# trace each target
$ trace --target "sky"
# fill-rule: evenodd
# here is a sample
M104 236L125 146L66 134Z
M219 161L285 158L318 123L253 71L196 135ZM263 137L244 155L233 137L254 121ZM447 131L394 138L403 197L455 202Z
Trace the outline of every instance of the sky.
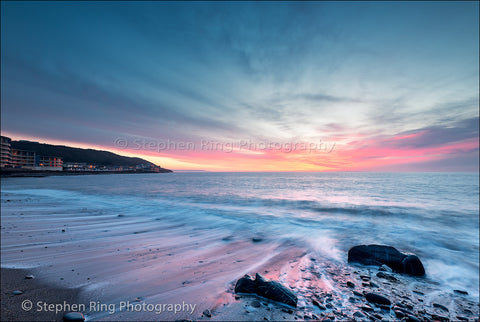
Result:
M479 171L479 1L333 2L104 2L19 2L1 1L1 133L12 138L107 150L124 155L141 157L167 168L216 171Z

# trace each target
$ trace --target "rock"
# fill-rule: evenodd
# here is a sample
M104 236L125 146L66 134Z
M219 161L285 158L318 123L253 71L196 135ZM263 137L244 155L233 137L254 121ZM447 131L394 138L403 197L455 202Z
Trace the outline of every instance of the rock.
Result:
M352 315L355 317L361 318L365 318L365 315L359 311L357 311Z
M297 297L293 292L293 291L287 288L281 284L275 281L271 281L264 279L261 275L257 273L255 278L255 282L257 289L257 294L266 298L286 304L292 306L296 307L298 301Z
M403 271L402 272L410 275L417 276L421 276L425 275L425 272L424 267L419 258L415 255L407 255L402 261L402 266Z
M212 315L210 310L207 309L203 311L203 315L210 318Z
M27 275L26 274L25 279L33 279L34 277L34 275Z
M252 306L257 308L261 306L259 301L255 300L251 303L251 307Z
M433 307L441 309L448 312L449 311L447 307L446 309L446 307L442 305L437 303L433 303Z
M85 321L85 318L83 314L79 312L69 312L63 316L63 321L66 322L80 322Z
M256 294L263 297L286 304L295 307L297 306L297 296L291 290L279 283L275 281L271 281L264 278L264 277L257 273L254 280L248 275L246 275L237 281L235 288L235 293L247 293Z
M380 271L389 272L393 272L393 270L388 266L384 264L382 264L379 268L378 270Z
M361 309L368 312L374 311L374 309L372 307L368 306L361 306Z
M364 295L361 293L357 291L353 291L353 294L357 296L363 297Z
M319 301L313 300L312 299L312 304L316 306L322 310L326 310L326 307L318 302Z
M403 312L399 310L394 310L394 314L395 312L396 317L401 318L405 316L404 312Z
M455 289L454 292L454 293L463 294L461 295L466 295L470 294L468 292L463 290L459 290Z
M359 245L351 248L348 252L348 263L358 263L366 265L374 265L379 266L386 265L395 271L415 276L421 276L425 275L425 271L423 265L420 260L416 255L407 255L400 252L396 249L394 247L381 245Z
M412 315L409 315L407 316L405 321L408 322L421 322L421 320Z
M391 305L391 301L387 298L383 296L373 293L368 293L366 294L365 295L365 299L366 298L368 302L385 305Z
M19 295L23 294L23 292L19 290L16 290L11 293L14 295Z
M264 238L260 236L256 236L251 238L252 242L257 243L263 241Z
M257 290L256 288L255 281L248 275L243 276L245 277L240 278L237 282L235 286L235 293L251 293L256 294Z
M353 282L349 281L346 282L348 283L346 283L348 287L353 288L355 288L355 284Z
M381 271L376 274L378 276L376 277L387 279L391 281L397 281L397 277L396 279L393 275L387 274Z
M332 309L334 307L331 303L327 303L326 306L326 308Z

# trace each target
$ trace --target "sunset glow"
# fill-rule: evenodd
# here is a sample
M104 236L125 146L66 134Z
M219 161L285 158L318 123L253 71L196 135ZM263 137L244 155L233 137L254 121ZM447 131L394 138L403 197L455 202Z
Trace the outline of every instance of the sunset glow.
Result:
M12 138L109 151L127 156L136 156L173 170L240 171L478 171L479 153L479 61L478 2L452 2L338 3L333 2L303 3L198 3L178 4L141 2L133 6L131 2L80 5L67 2L30 4L2 2L2 72L1 76L2 134Z

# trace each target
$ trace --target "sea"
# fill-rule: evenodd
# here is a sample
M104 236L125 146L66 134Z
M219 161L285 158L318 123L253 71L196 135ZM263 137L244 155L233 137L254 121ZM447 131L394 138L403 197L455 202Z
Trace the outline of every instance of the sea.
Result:
M83 223L94 222L98 216L113 216L129 219L128 224L106 225L102 222L101 227L92 227L82 233L86 239L102 238L101 234L93 232L106 227L117 236L146 233L156 237L157 225L171 224L177 235L185 234L185 240L197 233L227 239L255 238L270 243L291 243L314 250L319 257L329 261L347 263L347 251L355 245L368 244L390 245L403 252L417 254L424 264L428 279L438 282L446 288L468 290L469 294L479 297L479 173L428 173L308 172L263 173L255 172L176 172L163 174L131 174L56 176L37 178L4 178L1 183L2 205L10 198L33 199L39 200L38 211L47 210L40 219L29 213L33 221L46 223L53 218L45 214L49 212L66 217L77 215L64 209L78 209ZM28 258L15 258L11 255L5 258L2 265L20 261L28 265ZM31 264L43 264L38 256ZM157 235L166 233L160 228Z

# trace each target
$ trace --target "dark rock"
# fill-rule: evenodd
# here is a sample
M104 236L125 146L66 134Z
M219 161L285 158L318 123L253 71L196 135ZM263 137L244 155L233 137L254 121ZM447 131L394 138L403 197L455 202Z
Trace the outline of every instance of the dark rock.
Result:
M378 285L373 282L370 282L370 287L376 288L380 287Z
M34 277L34 275L29 275L25 276L25 279L33 279Z
M334 307L331 303L327 303L326 306L326 308L332 309Z
M468 321L468 318L461 316L457 316L455 317L459 320L465 321Z
M252 238L252 242L257 243L263 241L264 238L260 236L256 236Z
M211 311L207 309L208 310L205 310L203 311L203 315L210 318L212 316Z
M437 303L433 303L433 307L441 309L448 312L449 311L447 307L446 309L446 307L442 305Z
M400 252L396 249L394 247L381 245L359 245L351 248L348 252L348 262L353 263L358 263L366 265L373 265L380 266L384 264L391 268L395 271L416 276L422 276L426 274L422 263L416 255L407 255Z
M346 282L348 283L346 283L348 287L353 288L355 288L355 284L353 282L349 281Z
M371 293L367 293L366 295L365 293L365 298L366 298L368 302L385 305L391 305L391 301L387 298L383 296L377 294Z
M63 316L63 321L66 322L81 322L85 321L85 318L83 314L79 312L69 312Z
M19 290L16 290L11 293L14 295L19 295L23 294L23 292Z
M255 281L248 275L243 276L245 277L240 278L237 282L235 286L235 293L251 293L256 294L257 291Z
M377 275L377 277L387 279L391 281L397 281L397 277L396 279L393 275L384 273L385 272L379 272L375 275Z
M421 322L421 320L412 315L408 315L405 320L407 322Z
M374 309L372 307L368 306L362 306L361 309L368 312L374 311Z
M319 301L313 300L312 299L312 304L316 306L322 310L326 310L326 307L318 302Z
M255 300L251 303L252 306L257 308L261 306L259 301Z
M265 279L259 274L257 272L255 280L255 283L257 287L257 294L266 298L296 307L298 302L297 296L293 293L294 292L281 284L275 281L269 281Z
M379 306L382 310L389 311L390 311L390 306L381 304L379 304Z
M384 264L382 264L379 268L378 270L380 271L389 272L393 272L393 270L388 266Z
M352 315L355 317L361 318L365 318L365 315L359 311L357 311Z
M354 295L363 297L364 295L361 293L357 291L353 291L353 293Z
M404 312L403 312L399 310L394 310L394 314L395 312L396 317L401 318L405 316Z
M250 276L246 275L237 281L235 288L235 293L249 293L256 294L263 297L276 301L289 305L296 307L298 299L296 295L291 290L279 283L275 281L267 280L257 273L254 281Z
M410 275L417 276L421 276L425 275L425 272L424 267L419 258L415 255L407 255L402 261L403 268L402 272Z
M456 290L458 289L454 290L454 292L460 294L464 295L468 295L469 293L467 291L461 290Z

